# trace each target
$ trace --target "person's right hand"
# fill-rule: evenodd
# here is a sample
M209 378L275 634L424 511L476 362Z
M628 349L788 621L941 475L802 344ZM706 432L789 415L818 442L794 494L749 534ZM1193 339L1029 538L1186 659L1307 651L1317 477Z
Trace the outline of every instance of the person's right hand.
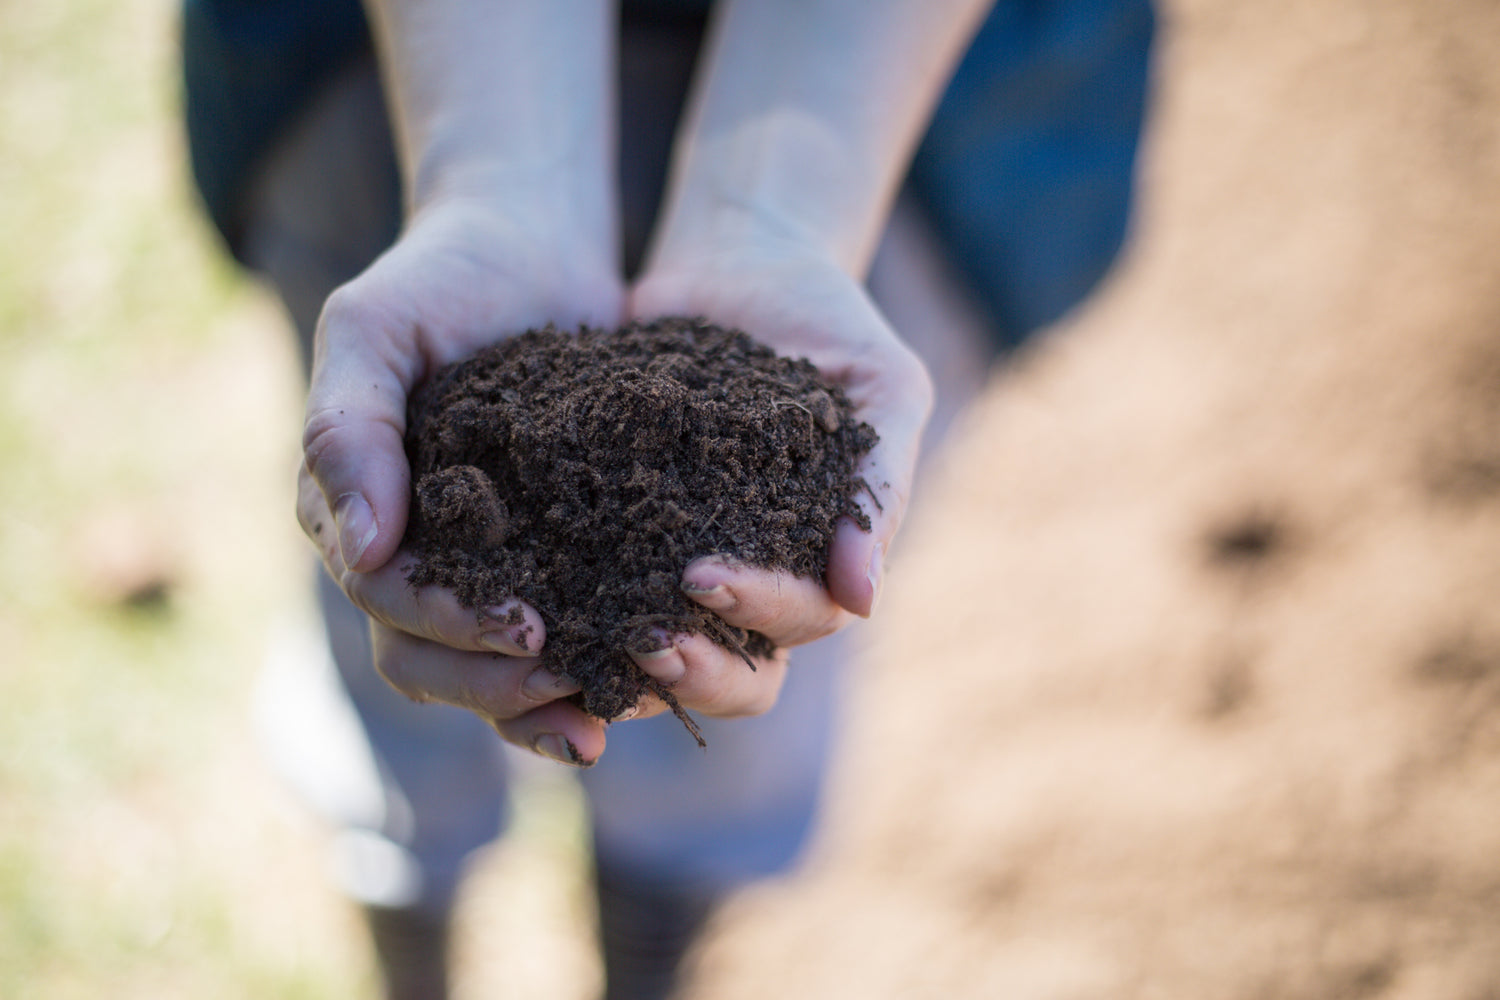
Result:
M525 212L505 212L483 198L454 198L431 203L413 215L399 241L361 275L329 296L317 331L304 437L305 460L299 478L298 519L350 600L371 616L376 667L391 684L416 701L440 701L470 709L490 721L506 740L566 762L591 763L604 749L604 724L560 699L578 689L536 665L545 632L539 615L523 604L521 625L504 624L514 603L476 613L443 588L408 586L411 558L399 548L407 524L411 477L403 444L408 397L416 385L441 366L509 335L553 322L563 326L619 324L623 295L610 240L564 240L565 226L528 224Z

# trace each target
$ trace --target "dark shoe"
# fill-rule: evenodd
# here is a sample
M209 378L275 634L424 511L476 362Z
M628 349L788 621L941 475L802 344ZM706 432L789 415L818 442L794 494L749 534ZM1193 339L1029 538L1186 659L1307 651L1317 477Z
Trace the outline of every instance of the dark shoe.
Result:
M417 909L365 907L364 912L384 980L386 1000L448 1000L447 966L449 933L448 914L436 915Z

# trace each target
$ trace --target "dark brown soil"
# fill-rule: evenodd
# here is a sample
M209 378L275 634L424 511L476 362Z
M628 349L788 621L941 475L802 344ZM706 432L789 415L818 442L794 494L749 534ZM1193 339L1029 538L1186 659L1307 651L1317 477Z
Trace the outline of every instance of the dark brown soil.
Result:
M413 472L413 506L406 542L419 558L409 582L447 586L479 614L514 595L536 608L547 627L542 664L583 686L575 701L589 713L608 720L626 713L649 691L661 697L698 734L670 692L634 665L626 652L655 650L673 633L702 633L750 658L775 652L764 635L736 630L682 595L680 573L693 558L721 552L749 564L822 580L836 522L845 515L869 527L853 498L864 486L854 466L876 441L874 429L851 418L848 398L804 360L784 359L742 333L691 320L669 319L613 331L586 329L574 334L550 328L509 339L436 373L412 398L406 443Z

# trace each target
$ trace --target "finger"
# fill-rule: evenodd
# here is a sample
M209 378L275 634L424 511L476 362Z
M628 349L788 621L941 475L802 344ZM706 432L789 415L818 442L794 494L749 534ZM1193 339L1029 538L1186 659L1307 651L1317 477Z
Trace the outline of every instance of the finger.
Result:
M668 647L648 654L630 653L641 668L666 685L682 707L711 716L728 718L763 714L775 705L786 676L787 653L780 649L773 657L755 657L753 670L738 652L725 648L703 634L672 635ZM652 702L643 699L639 715L655 714Z
M414 587L408 582L416 560L408 554L401 554L371 573L344 572L337 580L354 603L376 620L392 628L429 641L462 650L494 652L512 656L533 656L539 653L545 641L545 626L539 612L513 597L477 610L463 605L453 591L439 586Z
M827 574L829 592L836 604L861 617L869 617L877 603L883 581L885 557L907 509L912 488L922 434L932 406L932 383L919 359L899 343L892 348L892 357L878 366L880 378L850 382L847 392L855 403L858 416L878 429L880 439L856 469L866 488L854 499L870 525L866 531L849 518L841 519L830 547Z
M570 703L557 700L578 691L578 685L543 669L535 658L515 658L465 652L426 642L377 624L372 627L375 667L391 685L415 701L443 703L473 711L491 723L504 740L572 766L591 766L604 750L604 724Z
M509 720L579 691L579 686L544 669L536 657L515 657L463 651L430 642L374 622L371 631L374 662L376 669L391 685L416 702L440 702L463 708L493 720Z
M322 492L304 463L298 470L298 494L296 512L299 524L306 535L318 548L325 566L336 579L342 575L345 569L332 516Z
M636 704L620 716L612 720L608 720L611 724L633 720L642 720L671 711L670 705L651 692L645 692L640 697Z
M835 631L847 621L848 613L833 600L828 590L817 581L782 572L748 567L725 555L713 555L694 560L684 569L681 585L683 592L731 625L760 632L780 646L794 646L813 641Z
M591 767L605 751L606 725L600 720L588 715L571 703L557 701L512 719L495 722L495 729L506 741L553 760L576 767Z
M299 479L298 517L304 531L318 546L328 570L354 604L380 623L414 636L461 650L494 652L512 656L534 656L541 650L547 633L539 612L514 598L477 611L462 605L451 590L434 586L414 588L408 582L414 563L412 556L399 554L371 573L349 572L334 533L327 528L330 523L326 501L305 469Z
M838 605L858 616L868 618L875 610L883 587L884 575L884 556L886 544L874 531L861 528L851 518L840 518L836 527L834 541L830 544L828 570L829 592ZM889 530L882 533L887 539L894 534L894 524L886 522Z
M380 311L361 305L357 283L342 287L330 297L320 318L303 435L304 464L325 498L345 565L354 571L367 571L382 565L393 555L405 531L411 475L403 447L407 394L419 375L418 362L399 342L411 332L395 329L396 322Z

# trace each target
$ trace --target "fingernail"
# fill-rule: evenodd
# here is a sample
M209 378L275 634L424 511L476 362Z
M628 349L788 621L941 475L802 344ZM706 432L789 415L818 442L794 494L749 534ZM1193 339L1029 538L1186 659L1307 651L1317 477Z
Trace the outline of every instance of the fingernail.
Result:
M548 733L537 736L531 745L532 750L542 756L567 765L583 768L591 767L596 762L585 760L572 742L559 734Z
M488 608L483 613L484 617L500 625L513 626L522 624L525 619L523 606L519 602L512 601Z
M872 590L870 613L873 614L882 594L883 584L883 561L884 545L876 545L872 552L866 575Z
M524 696L536 702L549 701L575 693L580 689L579 685L567 680L544 668L537 668L530 673L524 681L521 689Z
M633 657L638 665L653 678L664 684L674 684L681 680L686 672L686 665L680 652L669 640L669 644L664 648L647 652L633 652Z
M486 609L481 616L497 628L491 628L480 635L479 642L487 648L499 653L512 656L534 656L538 644L532 641L533 626L527 623L523 606L518 602L513 601Z
M530 631L525 625L501 630L483 632L478 637L479 644L493 652L508 656L523 657L532 655L527 647L524 635L517 633Z
M716 611L728 611L737 604L737 599L727 584L722 582L705 585L692 579L689 574L696 572L701 575L706 572L710 580L722 575L723 570L736 571L744 566L739 560L724 554L716 554L696 559L687 569L680 583L682 592L704 606Z
M378 529L371 509L367 501L357 491L342 494L336 501L333 513L338 531L340 551L346 567L353 567L376 536Z
M682 591L696 602L712 610L719 611L726 611L734 607L737 602L733 594L726 585L720 584L704 588L685 580L680 585Z

